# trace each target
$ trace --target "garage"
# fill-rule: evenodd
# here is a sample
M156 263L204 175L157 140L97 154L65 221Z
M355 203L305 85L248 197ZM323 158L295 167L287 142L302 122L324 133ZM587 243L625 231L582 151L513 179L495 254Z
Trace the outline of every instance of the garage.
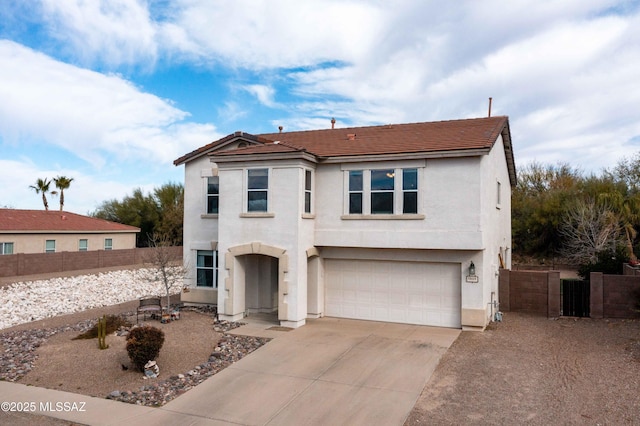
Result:
M325 259L325 315L335 317L403 323L461 328L461 267L459 263L441 263L337 259Z

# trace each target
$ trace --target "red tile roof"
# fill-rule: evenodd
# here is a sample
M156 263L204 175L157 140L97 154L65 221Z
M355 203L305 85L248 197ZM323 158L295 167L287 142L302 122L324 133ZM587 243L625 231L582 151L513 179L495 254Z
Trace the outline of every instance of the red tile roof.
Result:
M139 228L131 226L68 212L37 210L0 209L0 233L37 232L62 232L67 233L71 232L104 233L125 233L140 232Z

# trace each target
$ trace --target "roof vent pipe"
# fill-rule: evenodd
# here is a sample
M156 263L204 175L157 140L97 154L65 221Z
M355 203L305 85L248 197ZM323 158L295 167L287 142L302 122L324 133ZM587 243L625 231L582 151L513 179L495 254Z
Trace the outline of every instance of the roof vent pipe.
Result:
M492 97L489 97L489 102L488 113L488 117L491 117L491 113L492 101Z
M335 124L336 122L335 118L332 118L331 121L331 129L334 129L335 128Z
M283 127L281 124L279 127L278 125L279 133L282 133L283 129Z

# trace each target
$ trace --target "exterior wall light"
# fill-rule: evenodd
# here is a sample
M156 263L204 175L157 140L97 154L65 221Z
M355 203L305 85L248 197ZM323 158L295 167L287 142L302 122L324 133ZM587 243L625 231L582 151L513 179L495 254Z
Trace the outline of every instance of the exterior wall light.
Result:
M479 281L478 277L476 274L476 270L475 265L473 261L471 261L468 270L468 274L466 277L466 282L471 283L478 283Z

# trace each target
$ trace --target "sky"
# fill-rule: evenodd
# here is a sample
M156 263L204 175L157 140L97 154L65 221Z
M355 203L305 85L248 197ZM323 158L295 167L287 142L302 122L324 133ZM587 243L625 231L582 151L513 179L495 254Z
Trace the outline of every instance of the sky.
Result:
M42 198L29 187L39 178L69 177L74 180L65 193L65 210L81 214L93 213L104 201L121 200L139 187L146 193L167 183L184 183L184 166L173 166L173 159L238 130L254 134L270 132L330 128L331 117L342 127L486 117L491 96L493 115L509 115L517 169L535 161L545 164L568 163L586 173L599 173L640 150L640 2L620 0L505 1L495 0L422 1L408 0L231 0L3 0L0 10L0 208L43 209ZM59 208L59 198L49 195L50 209Z

